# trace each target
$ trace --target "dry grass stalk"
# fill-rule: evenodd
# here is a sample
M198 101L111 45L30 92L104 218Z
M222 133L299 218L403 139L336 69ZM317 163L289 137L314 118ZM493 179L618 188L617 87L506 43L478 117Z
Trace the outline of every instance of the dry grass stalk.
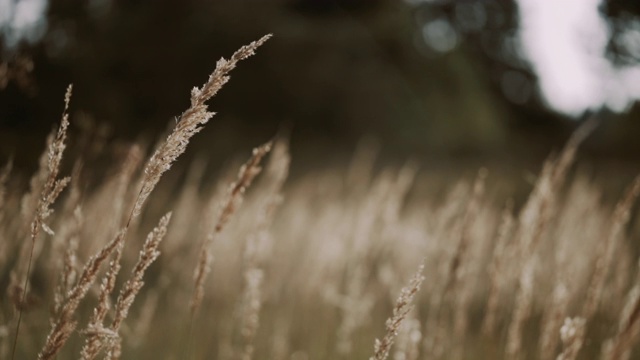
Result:
M551 181L554 187L560 186L565 180L567 172L575 160L575 156L578 148L597 127L599 123L598 118L592 117L579 126L572 134L567 142L555 164L554 165Z
M514 226L513 207L513 202L510 198L503 211L501 222L498 229L496 244L494 250L492 259L489 265L489 277L490 281L488 299L482 325L482 333L488 336L493 335L495 329L501 290L503 285L504 272L504 263L509 253L513 243L509 241Z
M119 260L121 249L116 250L116 260L113 260L103 282L98 305L95 309L86 330L87 338L81 352L81 359L86 360L95 358L104 346L119 339L118 332L120 325L128 313L129 308L138 292L143 285L142 278L146 269L159 255L157 248L160 242L164 237L171 216L170 213L162 217L158 225L148 236L144 244L137 263L133 270L132 278L126 282L121 291L115 307L115 317L112 326L105 331L103 321L110 307L109 295L115 286L115 276L120 268Z
M58 179L59 170L65 148L66 134L69 125L68 114L68 110L72 92L72 85L69 85L65 95L65 104L61 122L56 134L49 142L46 157L41 157L41 166L37 178L32 179L32 186L31 201L36 204L33 210L34 216L30 226L32 241L39 233L40 229L44 230L47 234L53 235L53 231L43 221L50 216L53 211L50 207L69 182L69 178ZM28 215L32 214L30 205L28 208ZM44 158L46 161L46 166L42 166ZM37 189L39 189L38 193L33 192ZM38 183L42 183L41 187Z
M96 231L102 236L95 240L96 243L105 243L109 241L122 229L129 226L128 224L133 217L131 210L133 205L131 202L135 201L134 194L131 193L131 189L137 187L133 182L137 171L143 159L141 147L137 145L131 145L126 151L123 162L118 171L102 188L99 195L93 200L94 206L100 207L104 214L104 218L91 225L96 227Z
M128 188L131 186L131 182L142 160L142 151L140 147L136 145L134 145L129 148L126 157L117 177L115 187L112 198L113 202L111 213L113 217L113 227L116 231L124 226L123 223L125 220L123 215L126 207L127 193Z
M291 160L291 156L289 150L288 140L281 138L274 142L269 162L265 168L264 178L268 183L268 190L269 198L274 199L278 204L281 200L283 186L288 177Z
M244 284L241 318L241 333L244 344L244 346L238 359L249 360L253 357L254 348L253 343L259 324L259 316L262 303L261 293L264 276L264 272L259 265L259 239L265 240L269 236L267 228L270 220L262 220L261 223L264 224L258 232L249 237L245 250L244 259L245 257ZM270 216L267 214L262 217Z
M253 358L254 348L253 342L259 325L259 316L262 303L262 287L264 276L264 270L257 268L251 268L245 271L244 278L245 283L244 298L242 302L243 306L241 326L241 334L244 342L244 346L239 357L242 360L249 360Z
M535 261L529 260L520 275L518 291L516 295L515 304L515 308L513 312L511 321L508 330L506 349L506 358L511 359L518 359L523 356L522 349L522 340L521 336L522 330L531 310L533 298L534 276L534 269Z
M94 309L86 331L87 337L84 345L81 351L81 360L87 360L92 359L97 355L101 348L102 342L100 329L103 327L103 323L106 316L111 307L111 301L110 296L116 284L116 279L121 267L120 262L124 245L122 240L116 248L112 259L109 264L109 267L104 277L100 288L100 292L97 305Z
M81 207L78 205L74 211L74 218L71 226L72 226L66 238L66 247L63 259L62 267L58 283L54 295L54 302L53 317L55 318L59 315L64 303L66 299L66 296L72 288L77 278L77 251L81 227L82 227L83 220ZM53 326L54 319L50 320Z
M456 255L447 254L452 251L448 249L441 249L435 264L437 275L432 282L433 294L430 298L428 316L425 324L424 339L424 351L430 358L441 359L448 348L448 342L452 339L449 328L450 322L446 321L450 314L450 308L444 311L445 289L451 281L452 260ZM464 218L464 214L469 203L469 187L467 183L460 181L453 188L448 195L442 207L437 210L434 235L437 239L449 236L450 231L455 231L456 236L460 237L460 218Z
M47 137L46 142L46 149L40 156L36 173L31 178L29 184L29 192L22 197L21 202L21 215L26 228L32 223L39 206L41 202L47 186L51 187L51 182L56 180L60 161L65 147L66 131L69 124L68 119L68 110L72 93L72 85L69 85L66 91L64 100L65 104L60 125L57 131L53 130Z
M617 334L611 339L606 341L602 349L601 360L625 360L630 358L632 348L636 341L640 332L640 281L636 280L636 285L630 290L624 307L620 315Z
M206 218L206 215L202 214L202 207L206 206L202 192L201 186L207 165L204 159L197 158L190 164L183 187L183 190L173 206L173 210L172 225L167 235L168 239L172 239L172 242L165 242L164 247L166 256L161 260L164 266L168 266L168 270L172 272L176 271L182 273L179 269L183 266L182 260L179 254L188 252L193 249L192 244L188 242L174 241L180 239L199 237L202 226L193 226L193 219ZM210 195L209 198L213 198L218 195ZM220 191L214 191L215 194L220 194ZM208 201L212 203L213 199Z
M412 303L424 279L423 272L425 264L421 264L408 285L402 289L400 295L396 301L393 311L393 316L386 321L386 333L382 340L376 339L374 345L374 354L369 360L384 360L388 358L389 353L397 335L399 329L406 317L413 308Z
M509 358L515 359L521 357L521 330L531 311L534 280L534 273L536 261L536 250L548 226L548 222L555 210L555 198L564 183L568 170L573 162L578 147L595 128L597 124L596 119L590 119L579 127L572 135L563 149L558 159L550 159L545 162L539 178L519 217L519 225L516 237L519 242L519 260L524 264L521 270L516 297L515 307L509 328L506 353Z
M207 101L213 97L229 80L229 72L235 68L238 62L254 55L256 49L269 39L272 35L266 35L260 39L242 47L232 55L229 60L222 58L216 63L216 68L207 81L201 88L193 87L191 94L191 105L181 116L175 128L165 141L154 153L149 160L144 170L145 176L142 186L134 207L134 214L139 214L144 203L164 173L170 168L172 163L184 152L191 137L201 130L203 125L215 114L208 111Z
M561 338L563 345L563 351L555 360L575 360L585 340L585 324L586 322L584 318L576 317L578 318L566 318L564 324L560 330Z
M147 269L157 258L160 254L158 247L166 234L168 225L171 218L171 212L161 218L158 225L148 236L140 252L138 260L132 271L132 276L123 286L116 302L114 319L109 329L111 331L117 335L117 342L122 341L118 335L120 327L126 318L135 298L144 284L142 280ZM120 346L117 344L110 349L109 358L117 360L120 356Z
M352 350L352 341L353 333L366 322L369 317L369 313L375 303L371 294L366 292L367 279L370 269L366 259L369 254L372 235L380 221L384 222L385 209L393 202L392 195L395 186L402 186L402 175L395 179L393 171L386 171L377 176L371 187L367 196L353 210L352 238L350 253L350 261L345 264L346 281L344 295L338 294L336 289L325 292L325 298L341 309L341 320L336 334L337 338L337 351L342 356L349 356Z
M366 256L372 233L375 231L377 223L384 213L389 196L393 189L395 184L393 171L389 170L383 172L377 176L373 183L369 192L368 196L364 197L360 205L355 210L357 214L353 214L356 218L353 227L353 238L352 247L353 257L352 261L355 267L360 266L360 260Z
M521 243L521 251L525 257L535 253L536 248L542 237L554 209L554 197L558 192L566 179L566 175L575 158L578 147L595 128L598 125L596 119L592 119L582 124L571 136L557 159L552 157L547 160L544 165L539 178L519 217L519 229L517 237Z
M60 216L58 220L59 224L59 229L51 242L51 247L49 259L49 268L55 269L59 268L61 263L60 258L62 258L66 248L69 237L75 234L77 235L80 229L76 222L77 218L76 210L81 207L82 198L81 181L81 174L83 166L82 161L77 160L74 165L70 176L71 180L68 188L67 195L60 210Z
M622 241L617 251L614 256L615 260L612 265L612 271L609 277L612 281L607 283L602 293L603 295L601 301L606 307L603 306L603 310L609 313L613 310L614 313L624 307L626 295L633 286L633 276L635 271L633 251L630 251L629 241ZM629 233L634 234L633 229Z
M204 296L204 286L206 278L211 269L211 264L213 260L210 250L211 244L220 234L231 217L240 205L243 199L245 191L249 187L253 180L261 171L260 163L263 157L267 155L271 149L272 143L268 142L260 147L254 149L251 158L241 167L236 180L229 188L226 196L219 208L217 219L208 233L203 243L199 253L199 257L194 276L195 286L190 305L192 316L196 313L201 303Z
M77 283L69 292L66 301L60 310L59 314L48 335L45 343L38 356L38 360L43 360L54 359L76 327L76 321L73 320L73 316L77 309L81 301L86 295L97 276L100 267L109 256L122 241L125 234L123 230L115 238L106 245L97 253L91 257L85 265Z
M104 319L111 308L111 294L115 288L117 276L121 268L121 259L124 247L124 236L122 242L116 247L107 271L103 278L100 288L100 292L97 305L94 309L86 331L87 335L84 346L81 351L81 359L92 359L97 355L100 350L102 345L101 332L96 330L103 328ZM132 146L129 151L125 160L124 164L117 177L116 186L113 197L113 207L112 212L115 216L113 221L117 227L123 226L118 219L123 210L126 196L126 189L140 160L140 149L136 146Z
M40 198L48 178L49 156L50 149L53 145L57 130L53 129L48 135L46 139L46 148L41 154L38 161L38 169L30 179L29 184L29 191L22 196L20 204L20 211L25 233L29 231L30 225L34 219ZM28 246L24 245L21 254L21 259L26 253Z
M325 294L325 298L339 307L341 311L341 321L336 333L337 339L337 349L339 355L346 356L352 352L352 342L353 333L366 322L374 304L374 300L371 295L365 292L365 288L367 276L367 271L361 259L356 266L351 268L348 275L345 295L330 293Z
M456 290L457 286L462 281L465 274L465 261L471 240L470 229L472 223L478 213L480 201L484 192L485 184L487 173L486 169L481 169L478 174L474 183L471 198L467 205L460 228L460 237L458 241L456 250L449 264L449 274L444 291L445 295Z
M558 332L563 328L562 323L565 317L570 298L568 287L560 280L556 285L554 289L551 302L547 306L543 315L539 346L540 350L540 360L550 360L554 357L558 343ZM565 351L568 351L567 341L562 337L565 347ZM573 327L577 326L577 323L572 322ZM570 319L565 319L565 326L568 326L566 322Z
M32 265L34 258L34 252L35 244L41 229L53 236L53 231L44 222L54 211L50 208L60 194L69 183L70 178L66 178L58 179L59 170L65 148L66 133L69 124L68 117L68 110L72 92L72 85L69 85L65 95L65 103L61 123L56 135L48 148L47 157L47 175L35 209L35 214L30 227L30 242L24 242L25 245L30 244L30 248L26 270L23 274L18 267L17 276L24 276L23 286L21 290L22 294L20 298L18 318L16 327L15 338L12 354L12 358L14 357L19 333L23 310L23 305L27 297L29 279Z
M379 237L388 239L394 236L395 219L400 208L404 197L414 178L415 170L412 165L403 167L399 172L391 170L385 171L376 176L371 186L349 189L357 184L347 184L349 202L354 201L354 207L348 208L344 215L349 219L340 237L350 241L344 245L348 255L340 260L342 262L348 259L333 276L332 282L339 283L322 290L326 301L340 308L340 321L336 334L336 350L341 357L350 357L353 347L353 334L370 320L370 312L376 302L373 293L367 288L369 275L372 269L367 260L376 252L375 246L380 246L371 242L379 228ZM350 175L366 183L370 182L370 173L366 170L370 165L364 164L362 170L354 170L358 165L358 161L372 161L374 157L370 154L369 159L356 160L351 166ZM395 296L389 289L391 295L395 300ZM363 150L362 156L366 156Z
M467 311L470 298L470 291L464 287L466 276L471 238L471 226L478 215L480 202L484 193L486 178L488 174L487 170L482 167L478 172L471 191L471 197L466 203L463 215L457 224L456 234L458 238L455 249L451 258L447 259L443 271L444 281L442 287L436 294L432 306L434 326L434 331L426 337L430 347L443 349L448 346L445 342L456 341L463 341L467 326ZM439 331L449 331L451 322L453 322L453 331L454 335L444 338L440 336ZM454 358L459 358L462 354L454 348L450 355ZM442 305L446 303L454 304L453 309ZM432 356L439 357L439 351L432 351Z
M96 330L103 328L103 323L106 316L111 308L111 294L115 288L117 276L121 268L121 259L124 247L124 235L120 244L116 247L107 271L103 278L100 288L100 292L97 305L94 309L91 317L87 326L87 337L84 345L81 351L81 360L92 359L96 356L102 347L101 332ZM136 146L132 146L129 150L124 163L117 177L115 190L113 194L113 205L112 212L114 225L118 227L122 226L119 219L123 212L127 188L135 171L141 159L141 154L140 149Z
M472 195L462 220L460 238L455 256L452 260L450 272L452 281L449 285L451 293L455 303L454 316L454 336L458 342L463 343L468 329L468 310L471 299L473 288L473 284L468 281L469 263L472 256L470 249L471 243L474 239L472 237L471 228L479 213L480 205L485 189L485 183L488 172L484 168L479 171L473 186ZM455 347L456 354L453 354L454 358L461 358L463 346L461 344ZM445 288L445 292L449 289Z
M617 205L612 216L610 229L607 236L601 244L594 267L594 271L589 285L585 302L584 301L582 316L586 319L590 319L597 310L609 269L613 260L616 247L616 243L619 239L630 219L630 211L635 201L640 194L640 176L638 176L629 187L622 198Z
M533 254L541 238L551 214L554 190L552 179L554 171L555 162L553 158L549 158L544 164L535 186L526 203L520 213L518 220L518 226L516 234L516 239L519 243L517 248L519 251L518 257L522 260Z
M421 327L420 320L415 317L415 310L409 316L403 323L399 330L397 339L396 350L393 356L393 360L418 360L420 353L420 345L422 338Z
M536 255L535 251L546 228L552 211L554 186L552 181L554 172L555 162L550 159L545 162L543 169L534 189L520 215L516 237L518 244L518 262L525 263L520 270L514 308L508 331L506 349L507 359L519 359L522 355L522 341L521 334L524 324L529 317L533 301L532 297L533 293L535 267L536 263Z
M521 243L521 250L525 255L529 254L533 254L541 238L553 209L554 194L557 194L564 182L569 169L575 159L575 155L579 146L594 129L598 124L595 117L582 124L571 136L557 159L552 157L547 160L544 165L539 178L519 217L519 232L517 237Z
M264 273L262 266L265 259L269 256L272 245L271 235L269 231L277 208L282 202L282 187L288 175L290 162L290 157L287 144L284 140L279 140L274 145L270 161L265 171L265 176L268 182L268 192L258 219L257 228L254 234L250 235L245 245L244 256L244 285L241 318L241 333L244 345L239 358L243 360L249 360L253 358L254 348L254 339L258 329L262 304L262 290L264 278Z
M267 40L271 36L266 36L259 40L243 47L235 53L229 61L222 59L218 61L216 69L202 88L193 88L191 96L191 107L181 115L181 120L167 139L156 151L152 156L146 166L141 188L129 217L124 227L113 240L108 243L95 255L86 264L79 281L69 295L69 299L62 309L60 314L48 336L45 345L39 355L39 359L51 359L57 354L68 338L76 325L72 318L80 302L84 297L97 276L99 268L112 252L124 246L128 229L133 218L139 214L145 201L159 181L162 174L168 170L179 155L184 152L190 139L213 114L208 112L205 102L211 98L229 79L227 75L235 66L237 62L254 54L255 49Z

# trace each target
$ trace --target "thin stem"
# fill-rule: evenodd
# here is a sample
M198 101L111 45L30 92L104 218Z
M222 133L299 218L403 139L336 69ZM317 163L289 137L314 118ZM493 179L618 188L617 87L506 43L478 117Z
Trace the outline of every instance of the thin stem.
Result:
M24 282L22 294L20 301L18 305L18 318L16 328L15 335L12 347L12 352L11 359L14 360L17 346L17 342L20 328L23 310L24 305L26 300L28 281L30 274L32 263L33 255L35 244L35 239L39 233L37 224L34 224L35 231L32 235L31 239L32 241L28 263L27 267L27 271Z

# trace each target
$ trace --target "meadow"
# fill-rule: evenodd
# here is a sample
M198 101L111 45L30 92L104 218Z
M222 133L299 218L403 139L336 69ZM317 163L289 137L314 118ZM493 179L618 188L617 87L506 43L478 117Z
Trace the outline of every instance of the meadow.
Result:
M349 168L311 172L294 180L288 180L290 157L286 134L279 134L212 179L201 162L195 160L181 176L164 176L187 148L190 139L214 116L207 104L229 79L229 72L268 40L269 35L220 60L204 86L192 90L189 107L176 121L168 135L153 145L133 144L116 149L107 170L91 168L94 163L84 158L96 144L81 138L76 143L75 159L68 154L69 107L73 107L73 88L67 88L60 125L49 137L35 174L29 179L13 174L10 159L4 162L0 175L0 359L376 359L630 359L640 357L636 344L640 327L640 278L637 245L640 223L635 205L640 191L640 176L626 185L612 202L590 176L574 171L577 152L597 124L594 119L581 125L557 154L551 154L531 183L524 181L516 187L527 188L528 195L521 200L495 190L491 169L474 169L476 176L448 183L443 191L422 191L430 185L415 162L378 169L374 149L364 146L355 154Z

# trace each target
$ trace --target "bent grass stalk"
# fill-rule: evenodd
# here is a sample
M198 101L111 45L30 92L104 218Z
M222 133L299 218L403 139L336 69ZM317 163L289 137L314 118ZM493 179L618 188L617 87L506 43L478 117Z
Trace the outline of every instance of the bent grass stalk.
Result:
M76 326L73 316L79 305L98 275L98 271L103 262L117 249L124 246L127 232L133 218L138 216L146 200L157 184L162 176L185 150L190 140L214 114L208 111L207 101L215 95L229 79L228 73L235 67L238 62L254 54L256 49L271 37L268 35L239 49L229 60L221 59L217 62L216 68L207 81L201 88L193 88L191 95L191 106L182 115L179 122L167 139L154 153L149 160L145 168L141 187L125 226L112 241L107 244L95 255L87 263L77 284L70 292L68 298L50 332L38 358L42 360L53 359L65 343Z
M220 205L217 218L202 244L198 260L194 274L195 285L190 305L192 319L201 304L204 296L204 286L206 278L211 269L211 264L213 260L210 247L213 242L220 234L225 226L241 204L246 190L251 184L253 180L261 171L260 164L261 160L271 150L272 142L268 142L260 147L254 149L251 158L240 169L236 180L229 188L226 197Z
M50 208L60 194L69 182L70 178L58 179L58 175L61 161L66 146L65 142L67 129L69 125L68 116L68 112L73 86L69 85L65 94L64 107L61 123L55 138L51 143L48 150L47 177L36 207L36 212L30 227L30 251L21 295L18 306L18 316L11 358L14 360L23 312L23 308L28 290L28 285L34 254L35 243L41 228L48 234L53 235L53 231L44 223L45 219L54 211Z

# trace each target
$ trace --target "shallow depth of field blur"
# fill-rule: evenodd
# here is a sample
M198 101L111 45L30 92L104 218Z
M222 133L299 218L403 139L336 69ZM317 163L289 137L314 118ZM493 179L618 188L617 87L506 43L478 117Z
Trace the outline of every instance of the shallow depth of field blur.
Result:
M80 350L91 341L102 344L98 357L130 359L384 359L384 340L393 340L388 359L632 359L640 357L640 205L640 27L640 5L631 0L554 0L480 1L422 0L120 1L0 0L0 359L48 358L40 353L88 259L128 228L121 259L114 253L100 267L90 289L70 318L63 318L75 327L57 353L57 359L89 358ZM219 60L268 33L274 36L231 71L229 83L207 103L215 114L161 179L138 216L131 211L147 178L145 167L190 106L191 88L204 84ZM172 214L157 258L144 274L144 283L119 329L110 327L146 238L168 211ZM40 209L52 171L47 136L59 132L67 85L73 84L59 180L69 175L70 181L48 211ZM201 305L192 307L204 248L212 256ZM110 271L119 259L122 266L108 301L100 298ZM107 306L104 328L90 325L96 307ZM271 140L272 148L258 166L252 150ZM261 169L244 194L233 189ZM398 304L420 286L408 309Z

